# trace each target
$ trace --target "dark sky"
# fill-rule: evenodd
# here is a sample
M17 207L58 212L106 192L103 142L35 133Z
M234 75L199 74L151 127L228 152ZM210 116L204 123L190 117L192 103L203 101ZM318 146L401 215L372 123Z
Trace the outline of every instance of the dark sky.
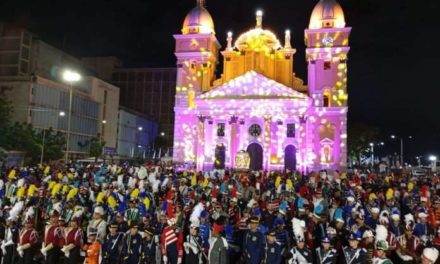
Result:
M434 153L440 154L440 88L439 81L440 74L438 45L440 40L440 2L436 0L339 0L346 14L347 25L353 28L350 43L349 66L350 122L363 122L379 127L390 151L398 148L387 139L388 134L413 135L415 139L404 145L408 152L415 155ZM185 15L195 4L195 0L154 1L150 0L79 0L75 1L37 0L1 0L0 5L0 20L14 23L28 28L48 42L77 56L115 55L121 58L127 66L165 67L175 65L173 34L179 33ZM255 9L264 9L264 26L274 31L282 39L284 30L288 28L292 31L294 45L297 50L295 68L297 75L306 80L304 49L304 29L308 24L309 16L317 0L207 0L207 7L214 19L218 39L224 47L226 31L231 30L237 35L255 25Z

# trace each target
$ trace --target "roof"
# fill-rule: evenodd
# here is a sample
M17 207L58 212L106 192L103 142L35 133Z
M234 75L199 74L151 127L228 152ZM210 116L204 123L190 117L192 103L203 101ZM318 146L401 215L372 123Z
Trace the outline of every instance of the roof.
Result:
M229 81L213 89L198 96L197 99L270 99L297 99L308 100L309 98L307 95L294 90L263 75L254 71L250 71Z

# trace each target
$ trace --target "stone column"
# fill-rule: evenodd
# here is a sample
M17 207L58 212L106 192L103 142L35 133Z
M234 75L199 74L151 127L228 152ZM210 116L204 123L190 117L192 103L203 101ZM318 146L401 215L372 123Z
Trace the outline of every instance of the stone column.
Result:
M197 138L196 140L196 151L197 155L196 159L197 165L197 170L203 170L203 164L205 160L205 123L206 117L202 116L198 116Z
M237 140L238 134L237 132L238 128L237 123L238 119L236 116L232 116L229 122L230 126L230 155L229 153L230 161L230 166L231 168L235 167L235 156L237 152L237 148L238 142L240 140Z
M271 142L271 127L272 117L269 115L265 115L264 118L264 141L263 139L264 145L263 154L264 160L263 158L264 165L264 169L269 170L270 164L271 152L270 148Z

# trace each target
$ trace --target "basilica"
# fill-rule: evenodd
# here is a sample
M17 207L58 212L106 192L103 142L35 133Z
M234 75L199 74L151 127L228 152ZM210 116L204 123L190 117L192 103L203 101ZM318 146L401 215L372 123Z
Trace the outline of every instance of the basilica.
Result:
M230 32L226 34L226 46L222 48L216 36L214 22L203 0L198 0L196 6L187 14L180 34L175 34L177 65L177 85L176 89L173 162L191 164L201 170L237 168L238 157L244 153L249 157L249 170L296 170L304 172L323 169L338 170L345 168L347 160L347 58L351 28L346 26L343 10L336 0L320 0L312 11L308 28L304 32L308 70L307 85L295 75L294 64L296 50L291 40L290 32L286 30L283 40L264 27L262 11L256 11L256 24L237 36ZM223 72L218 72L217 66L222 58Z

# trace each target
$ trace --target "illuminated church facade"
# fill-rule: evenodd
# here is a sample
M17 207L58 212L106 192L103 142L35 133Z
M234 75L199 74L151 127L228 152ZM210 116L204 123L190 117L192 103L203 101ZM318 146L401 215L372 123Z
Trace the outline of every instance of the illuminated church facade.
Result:
M346 167L347 157L347 55L349 51L348 40L352 28L346 26L342 7L334 0L319 0L311 15L309 27L305 30L306 58L308 65L308 79L307 86L294 74L294 56L296 51L291 44L290 32L286 30L283 43L271 31L264 29L262 12L258 11L256 17L256 26L245 32L235 39L232 33L227 33L227 47L222 49L216 37L213 19L205 7L204 1L198 0L196 7L191 10L185 18L181 34L175 35L177 64L177 82L175 106L175 118L173 162L194 164L200 170L208 170L214 168L236 168L236 158L239 152L248 151L250 158L250 168L254 170L281 170L285 169L307 171L322 169L342 169ZM220 59L219 52L223 61L223 71L218 79L216 69Z

